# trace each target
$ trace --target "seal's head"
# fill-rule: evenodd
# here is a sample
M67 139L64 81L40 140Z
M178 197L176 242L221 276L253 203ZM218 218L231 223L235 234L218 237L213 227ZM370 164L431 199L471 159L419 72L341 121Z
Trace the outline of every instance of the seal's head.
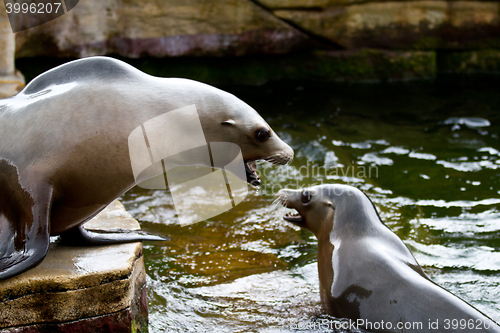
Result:
M285 220L313 232L317 237L322 230L330 232L334 227L337 231L346 227L358 227L362 221L372 220L379 221L378 216L371 202L366 195L359 190L351 186L336 184L325 184L304 189L296 190L283 189L278 192L278 198L286 207L295 209L297 213L289 213L284 216ZM366 218L368 214L369 219Z
M256 160L265 160L275 164L283 165L288 163L293 159L294 153L290 146L281 140L278 136L261 116L250 106L238 98L231 94L212 87L210 97L205 99L205 104L200 105L200 114L201 122L207 141L212 142L222 141L235 143L240 147L245 164L247 180L250 184L256 185L260 184L259 179L256 173Z

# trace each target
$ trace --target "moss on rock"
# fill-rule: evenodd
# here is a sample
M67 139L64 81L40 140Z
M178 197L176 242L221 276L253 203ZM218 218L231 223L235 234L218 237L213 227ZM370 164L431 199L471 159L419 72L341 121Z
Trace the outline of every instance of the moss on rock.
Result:
M302 80L308 79L343 82L373 82L407 80L424 79L434 78L436 74L436 57L435 52L409 51L359 50L361 51L318 51L305 53L276 56L263 56L224 58L156 59L152 58L135 60L125 59L138 68L153 75L169 77L185 77L215 85L236 84L261 84L271 80L286 79Z
M500 73L500 50L475 50L477 51L459 52L453 52L439 53L438 64L440 72L445 73L472 74L496 74Z

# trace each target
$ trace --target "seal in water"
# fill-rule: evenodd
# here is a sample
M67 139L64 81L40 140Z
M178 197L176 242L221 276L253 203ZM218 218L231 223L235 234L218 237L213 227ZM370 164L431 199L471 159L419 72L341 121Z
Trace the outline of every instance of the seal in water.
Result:
M383 224L374 206L367 196L359 190L351 186L331 184L317 186L302 190L281 190L277 195L286 207L295 209L298 213L284 215L285 220L313 232L318 240L318 265L321 302L327 313L338 318L347 318L355 321L358 327L377 332L500 332L500 327L488 317L461 299L434 283L428 278L405 245L388 227Z
M264 159L276 164L285 164L293 158L293 150L280 139L254 109L231 94L205 84L185 79L152 77L123 62L108 57L92 57L71 62L48 71L35 78L17 95L0 102L0 279L9 278L38 264L47 254L51 235L59 235L73 244L105 244L147 240L165 240L160 237L135 232L121 233L96 233L85 230L82 224L97 214L116 198L135 185L128 144L128 134L147 121L167 112L195 104L206 142L229 142L238 145L246 165L247 181L258 184L253 161Z

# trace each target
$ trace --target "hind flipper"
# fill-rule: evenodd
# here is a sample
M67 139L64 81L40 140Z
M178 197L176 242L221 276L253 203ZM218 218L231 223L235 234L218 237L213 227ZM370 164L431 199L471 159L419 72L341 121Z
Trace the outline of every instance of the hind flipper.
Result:
M92 231L85 229L81 223L80 225L62 233L61 235L61 242L66 245L84 246L89 245L98 245L117 244L144 241L166 241L170 240L169 238L148 234L144 232L125 229L119 229L108 232L99 231L101 232Z

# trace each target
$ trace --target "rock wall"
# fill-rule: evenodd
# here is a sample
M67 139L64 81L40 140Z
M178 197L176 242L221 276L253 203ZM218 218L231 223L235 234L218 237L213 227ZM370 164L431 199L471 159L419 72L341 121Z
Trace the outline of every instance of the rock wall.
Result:
M58 19L28 30L16 34L16 57L48 56L71 57L83 57L92 55L115 54L132 58L147 56L159 57L170 56L227 56L260 53L272 54L289 52L304 45L308 39L306 35L251 1L247 0L219 0L215 1L197 0L169 0L165 1L147 0L81 0L73 10Z
M493 48L500 48L500 3L496 1L445 1L441 0L409 1L367 1L321 0L303 1L307 6L297 6L299 1L285 0L261 0L271 11L276 16L307 32L321 37L345 49L370 48L417 50L449 49L454 50Z
M181 0L81 0L73 10L53 21L15 34L15 58L22 59L41 57L77 58L95 55L121 56L131 62L133 58L151 59L140 67L154 75L187 77L213 84L262 83L272 79L315 79L357 82L371 82L435 78L438 73L500 73L500 1L429 0ZM0 43L11 54L14 47L12 33L3 32ZM13 61L4 56L5 63L0 70L13 71ZM0 93L0 97L11 95L21 88L21 84L7 94ZM152 58L164 59L160 63L152 67ZM40 67L38 61L22 70ZM253 57L236 57L245 55L258 55Z
M377 0L195 0L81 0L74 9L60 18L42 25L16 34L16 57L52 56L63 57L81 57L93 55L116 54L125 57L228 56L252 54L274 54L287 53L302 49L318 48L348 50L366 48L393 50L434 50L438 49L459 50L500 49L500 1L427 0L389 1Z
M12 32L6 12L0 11L0 98L10 97L10 96L14 95L24 87L24 78L21 73L16 71L14 62L15 42L15 36Z

